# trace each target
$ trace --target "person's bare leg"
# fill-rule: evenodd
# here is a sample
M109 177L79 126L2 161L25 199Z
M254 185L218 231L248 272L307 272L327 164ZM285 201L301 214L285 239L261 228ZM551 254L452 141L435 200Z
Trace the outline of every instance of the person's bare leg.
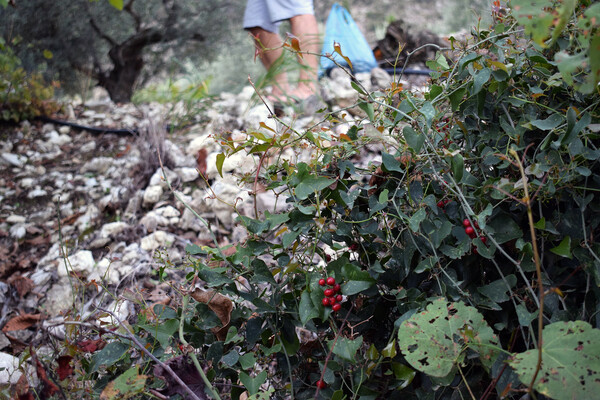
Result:
M317 55L320 49L317 20L313 14L303 14L291 18L290 22L292 34L297 37L300 42L300 49L303 51L302 57L298 57L299 62L306 67L301 69L299 76L299 83L296 89L292 93L297 97L303 99L308 97L313 94L316 94L317 77L319 61ZM313 53L309 54L303 52Z
M282 42L279 35L259 27L250 28L250 32L253 36L258 53L262 63L266 70L269 71L277 59L282 56ZM274 78L274 83L272 92L272 96L276 98L283 97L284 93L288 92L289 88L286 73L279 73Z

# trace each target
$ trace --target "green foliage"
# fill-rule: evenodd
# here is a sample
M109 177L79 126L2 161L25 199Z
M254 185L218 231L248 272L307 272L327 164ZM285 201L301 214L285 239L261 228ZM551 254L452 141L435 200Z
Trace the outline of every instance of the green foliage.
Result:
M258 183L288 207L277 213L272 210L238 217L249 233L247 241L226 249L189 245L188 279L211 288L190 305L185 291L181 305L173 308L158 306L137 315L131 326L135 335L158 359L167 360L183 355L197 358L208 383L236 382L230 393L235 400L246 390L254 397L293 398L404 398L408 399L521 398L531 385L533 390L556 400L575 393L585 398L597 388L600 288L600 135L599 95L581 89L591 68L569 81L553 58L557 49L528 41L508 9L497 6L491 29L475 29L467 42L452 41L456 52L431 59L432 82L425 95L403 92L396 85L374 94L354 83L365 119L339 134L333 127L344 120L343 110L326 116L323 122L301 132L283 122L275 129L263 123L247 132L246 139L219 137L224 152L216 158L219 173L227 157L242 151L261 159L257 171L237 177L256 191ZM136 364L153 365L124 338L120 346L109 344L90 359L78 359L99 392ZM570 40L587 9L578 5L560 33L549 28L546 38L596 59L598 48ZM341 288L340 310L322 304L326 292L318 280L332 276ZM381 161L364 165L366 147L380 149ZM148 385L160 386L163 378L150 376Z
M495 348L498 344L497 339L481 315L475 308L466 306L462 303L449 303L443 299L438 299L429 305L425 311L414 315L402 323L398 333L398 343L407 360L415 369L436 377L445 377L464 361L466 350L471 349L479 353L482 364L490 369L497 356Z
M21 61L14 53L9 45L0 37L0 120L17 122L37 116L49 114L55 111L59 108L57 104L52 99L54 92L53 87L45 83L43 77L38 73L29 73L24 70L21 65Z
M600 373L600 331L591 327L588 323L581 321L571 321L569 322L557 322L546 326L543 331L544 335L544 342L542 347L543 359L542 368L534 386L536 390L548 397L559 400L577 398L594 398L600 389L600 381L598 377ZM523 382L531 382L536 365L538 355L536 351L531 350L514 356L509 362Z

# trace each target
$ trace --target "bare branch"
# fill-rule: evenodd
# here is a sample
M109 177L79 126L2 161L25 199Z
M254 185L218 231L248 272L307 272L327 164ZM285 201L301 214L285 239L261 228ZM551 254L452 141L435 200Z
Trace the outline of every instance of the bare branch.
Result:
M132 17L135 23L135 27L137 33L141 30L141 19L139 15L134 11L133 10L133 4L135 0L129 0L129 2L125 5L123 9Z

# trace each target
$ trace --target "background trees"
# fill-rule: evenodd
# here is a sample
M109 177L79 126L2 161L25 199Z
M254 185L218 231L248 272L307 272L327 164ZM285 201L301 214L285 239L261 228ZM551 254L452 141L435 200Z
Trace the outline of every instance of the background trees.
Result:
M220 47L227 43L229 30L237 27L243 7L243 0L220 1L216 0L191 1L155 0L140 2L129 0L122 5L122 10L110 5L103 1L47 2L39 0L19 2L16 7L3 9L0 14L1 34L14 45L25 66L30 69L45 65L47 74L62 81L67 90L75 88L82 78L92 79L107 90L114 101L120 102L129 101L136 86L163 71L178 69L176 61L188 57L197 60L203 60L214 56Z

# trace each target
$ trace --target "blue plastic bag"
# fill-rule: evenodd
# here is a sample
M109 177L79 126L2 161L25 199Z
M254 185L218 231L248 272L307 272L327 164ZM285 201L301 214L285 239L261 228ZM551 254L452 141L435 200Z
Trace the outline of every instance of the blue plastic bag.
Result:
M344 66L348 66L348 64L340 55L335 52L334 43L340 44L342 54L349 59L352 64L352 72L368 72L377 66L377 62L369 45L348 11L340 5L335 2L327 19L325 36L322 50L322 54L331 54L337 63ZM321 57L319 75L321 76L336 65L332 60L326 57Z

